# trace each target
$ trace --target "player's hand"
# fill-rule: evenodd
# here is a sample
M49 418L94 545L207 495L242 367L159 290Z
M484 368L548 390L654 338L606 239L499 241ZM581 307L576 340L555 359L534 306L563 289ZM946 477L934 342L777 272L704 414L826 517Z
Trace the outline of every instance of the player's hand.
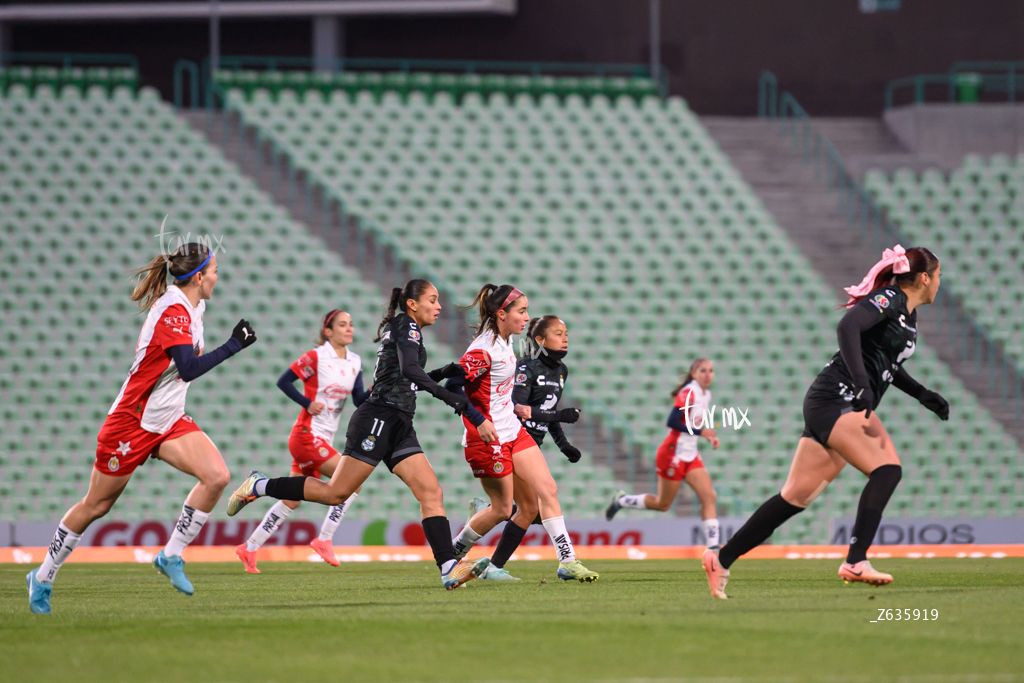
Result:
M701 436L706 438L710 441L717 437L717 433L715 429L711 428L702 428L701 431Z
M486 420L477 427L478 434L483 442L489 443L498 441L498 435L496 429L490 420Z
M566 456L570 463L577 463L581 458L581 451L570 444L566 444L559 450Z
M440 382L442 379L459 378L465 378L466 372L464 368L458 363L451 363L447 365L429 372L428 376L436 382Z
M556 417L558 422L571 424L577 422L580 416L580 410L576 408L565 408L557 412Z
M922 393L919 399L920 403L933 412L943 421L949 420L949 404L941 395L936 392L925 389Z
M514 412L516 416L523 420L530 420L532 413L532 407L527 405L516 404L514 408Z
M323 410L325 406L322 402L312 401L306 410L309 414L315 416L320 414Z
M720 439L716 437L711 437L709 440L711 444L713 450L717 450L719 448L720 444Z
M852 390L853 392L852 408L854 412L865 412L865 419L869 418L873 409L874 399L873 392L868 382L861 385L855 385Z
M255 343L257 339L255 331L247 320L241 319L234 328L231 336L236 339L241 343L243 349Z
M438 398L454 409L455 414L462 415L469 406L469 400L464 394L450 391L442 387L437 396Z

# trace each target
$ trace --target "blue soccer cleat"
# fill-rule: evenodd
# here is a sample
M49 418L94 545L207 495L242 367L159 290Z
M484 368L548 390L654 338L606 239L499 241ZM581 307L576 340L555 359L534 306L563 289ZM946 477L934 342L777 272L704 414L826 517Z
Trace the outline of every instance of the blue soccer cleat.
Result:
M29 604L31 612L35 614L51 614L50 602L52 594L52 583L41 582L37 580L36 575L37 569L34 569L28 573L26 578L29 595Z
M156 569L170 579L172 586L180 592L190 596L194 594L194 590L193 586L183 571L184 561L180 556L166 556L162 549L153 559L153 564Z
M480 577L480 580L501 581L520 581L520 579L511 575L506 569L494 566L492 563Z
M607 508L605 514L606 521L612 521L618 511L622 509L622 505L619 503L619 499L627 493L623 490L618 490L613 496L610 504Z

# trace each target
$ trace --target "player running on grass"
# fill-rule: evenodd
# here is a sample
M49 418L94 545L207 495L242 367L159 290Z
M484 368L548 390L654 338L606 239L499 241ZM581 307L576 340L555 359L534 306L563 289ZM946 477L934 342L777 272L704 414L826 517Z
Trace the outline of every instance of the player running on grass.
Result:
M239 320L226 344L204 355L203 313L218 279L216 255L207 246L191 243L180 246L171 257L158 256L136 272L141 277L130 298L149 310L137 343L132 367L99 432L95 462L86 496L66 513L59 524L42 566L26 575L31 612L49 615L53 579L92 522L106 514L125 488L134 471L152 456L199 480L185 500L181 514L166 545L153 559L153 565L181 592L191 596L195 590L183 571L182 551L197 536L230 480L228 469L216 446L184 411L186 394L192 381L256 341L256 335L247 321ZM174 282L167 286L168 274Z
M288 446L293 459L290 476L331 477L342 456L332 446L346 400L350 395L357 408L371 393L363 388L361 358L348 348L353 339L353 326L351 316L340 308L326 313L322 322L318 347L305 353L282 374L277 387L302 408L291 431ZM235 551L248 573L260 573L257 567L256 552L283 523L299 503L281 500L272 506L246 542L238 546ZM311 548L331 566L340 566L331 544L334 534L345 513L357 495L357 490L342 504L330 508L323 522L319 536L310 543ZM295 389L294 381L302 379L304 394Z
M670 432L656 453L656 471L658 478L657 495L645 494L628 495L623 491L616 492L606 512L606 519L610 522L621 508L669 511L683 480L694 490L700 501L704 532L708 548L718 551L720 542L719 524L716 512L716 496L710 476L698 451L698 442L702 437L709 441L713 450L719 448L720 442L712 425L703 425L703 416L709 414L711 403L710 386L714 378L714 368L710 359L700 357L691 366L688 373L672 393L675 402L667 422Z
M928 390L911 378L902 365L915 352L917 333L917 307L933 302L940 285L941 265L933 253L922 247L905 250L898 244L873 267L858 286L848 288L847 312L837 327L839 349L812 384L803 401L805 428L797 447L790 472L781 493L766 501L717 553L708 550L702 558L713 598L726 599L725 588L734 561L766 540L783 523L806 508L849 463L869 477L859 502L848 555L837 572L844 581L888 585L894 577L874 569L866 558L886 506L902 475L900 460L876 410L890 382L947 421L950 406L940 394Z
M235 515L247 504L262 496L294 501L313 501L332 506L344 504L356 492L381 461L408 486L420 504L424 534L433 551L445 589L452 590L482 574L489 564L487 558L472 562L457 560L453 551L450 527L443 505L443 494L435 474L418 442L413 423L417 391L424 390L453 408L460 415L468 405L466 397L451 392L437 384L441 379L462 375L463 371L456 362L427 374L423 369L427 356L422 337L422 328L435 323L441 309L436 288L426 280L413 279L402 288L393 288L386 314L378 329L379 350L371 395L353 414L348 427L343 455L328 484L311 477L288 477L268 479L258 472L251 472L229 501L228 514Z
M457 556L464 556L479 539L512 515L514 502L518 509L504 529L495 554L504 561L521 542L524 532L538 515L556 550L559 562L557 576L563 580L596 581L600 575L587 569L577 558L563 518L557 495L557 485L538 446L515 414L512 396L517 364L510 336L521 333L529 321L527 296L511 285L485 284L471 305L479 305L480 321L476 337L459 363L466 370L465 388L472 407L463 416L465 431L463 443L467 461L489 497L491 505L474 514L454 541ZM490 578L512 578L495 575Z

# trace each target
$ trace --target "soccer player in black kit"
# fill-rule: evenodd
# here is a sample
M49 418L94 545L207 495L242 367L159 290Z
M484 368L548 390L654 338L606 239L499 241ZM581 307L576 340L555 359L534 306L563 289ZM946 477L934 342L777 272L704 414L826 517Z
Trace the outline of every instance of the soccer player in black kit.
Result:
M258 472L252 472L229 499L228 514L233 515L258 497L268 496L284 500L311 501L333 506L343 503L357 490L381 461L406 483L420 504L424 532L440 571L444 588L451 590L481 575L490 564L486 558L473 562L456 560L451 540L450 526L444 510L442 489L418 441L413 424L417 391L422 390L443 401L460 414L469 406L466 397L449 391L438 384L441 379L465 375L456 362L428 373L423 370L427 357L422 337L422 328L435 323L441 309L436 288L426 280L414 279L401 288L393 288L387 312L378 329L379 350L371 394L353 414L349 422L343 456L328 484L311 477L288 477L268 479Z
M901 462L876 410L889 383L910 395L945 421L949 416L949 404L937 393L923 388L902 366L916 348L917 307L933 302L940 284L940 263L934 254L921 246L905 250L899 245L885 253L858 286L848 288L847 312L837 327L839 349L809 388L803 403L805 426L783 491L765 502L717 553L708 549L702 559L713 598L725 599L730 566L738 558L763 542L783 523L806 508L849 462L868 477L859 504L848 554L838 573L845 582L863 582L875 585L891 584L893 576L875 570L865 558L888 502L902 476Z

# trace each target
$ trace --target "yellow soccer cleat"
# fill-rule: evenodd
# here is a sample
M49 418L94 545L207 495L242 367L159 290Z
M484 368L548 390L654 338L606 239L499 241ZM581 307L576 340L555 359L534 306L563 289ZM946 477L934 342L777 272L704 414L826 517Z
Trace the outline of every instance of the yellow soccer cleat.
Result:
M599 578L599 574L588 569L578 560L574 560L566 563L561 563L557 572L558 578L568 581L575 580L582 582L596 582Z

